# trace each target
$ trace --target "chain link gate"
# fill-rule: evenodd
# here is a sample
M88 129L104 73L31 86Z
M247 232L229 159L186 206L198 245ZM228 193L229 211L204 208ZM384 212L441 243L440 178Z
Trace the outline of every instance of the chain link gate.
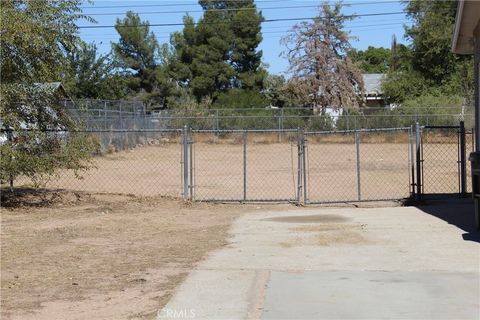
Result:
M305 203L331 203L369 201L396 200L410 197L414 191L414 159L413 154L414 136L412 127L403 128L369 129L326 132L305 132L306 141L305 146L306 169L304 170L306 191L304 197Z
M184 198L195 201L220 202L300 202L300 187L302 174L300 148L300 130L189 130L185 135L185 154L183 168L190 168L184 174Z
M467 164L467 152L473 151L473 129L466 130L462 121L459 126L432 126L416 127L420 134L420 149L417 156L417 189L417 199L421 196L432 197L442 197L450 195L461 196L465 196L471 191L470 180L470 168Z
M195 201L238 202L272 202L321 203L395 200L409 197L413 192L413 145L414 141L412 128L368 129L352 131L306 132L299 130L187 130L185 127L183 139L182 168L184 198Z

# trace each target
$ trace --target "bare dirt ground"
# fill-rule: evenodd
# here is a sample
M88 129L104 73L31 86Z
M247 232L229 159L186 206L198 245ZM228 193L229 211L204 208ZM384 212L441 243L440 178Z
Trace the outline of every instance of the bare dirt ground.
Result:
M12 199L3 191L1 234L1 315L3 319L152 319L168 300L173 290L184 278L193 267L210 251L228 244L227 231L232 221L245 211L255 209L251 206L189 204L179 200L164 198L144 198L132 195L94 194L63 192L46 193L42 196L26 193L23 197Z

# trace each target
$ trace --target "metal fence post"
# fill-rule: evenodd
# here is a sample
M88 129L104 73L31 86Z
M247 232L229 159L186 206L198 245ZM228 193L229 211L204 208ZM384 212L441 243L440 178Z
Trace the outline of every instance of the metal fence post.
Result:
M184 200L188 200L188 170L189 172L188 163L188 132L187 127L185 124L183 131L183 150L184 160L183 158L184 163L183 182L183 196Z
M421 199L422 189L422 181L421 176L422 178L421 165L421 137L420 126L418 122L417 121L415 129L416 137L415 141L416 145L416 182L415 180L416 188L416 199L417 201Z
M190 169L189 176L190 180L189 182L190 196L190 200L193 200L193 191L194 186L193 175L194 166L193 168L193 138L191 128L190 129L190 140L188 140L189 146L190 147L189 150L190 153L189 158L190 163L189 164L189 171Z
M104 101L104 128L106 131L108 127L107 126L107 101Z
M350 130L350 126L349 121L350 123L350 117L348 109L346 111L346 127L347 131Z
M218 109L216 109L215 116L215 120L216 132L217 130L216 134L218 137L219 132L218 134L219 126L219 113Z
M359 133L356 129L355 131L355 135L356 155L356 163L357 183L357 189L358 201L361 201L361 177L360 154L360 140Z
M460 191L462 196L465 196L467 192L467 186L466 165L466 147L465 126L464 121L460 121L459 133L460 135L460 150L459 148L460 154Z
M7 129L6 133L7 137L7 139L11 147L13 148L13 134L12 130L8 129ZM10 191L13 192L14 184L14 176L11 174L10 173L9 179L9 183ZM14 160L13 157L9 160L12 161Z
M302 147L302 140L303 132L299 127L297 130L297 148L298 152L297 163L297 192L296 199L297 203L300 203L301 196L302 190L302 171L303 173L302 166L302 156L303 152Z
M410 181L410 187L411 187L410 191L411 195L415 194L415 175L414 154L414 139L413 135L414 129L413 125L412 125L409 130L409 160L410 164L409 166L409 170L411 170L411 175L409 179Z
M306 141L307 141L306 137L305 132L302 131L301 138L302 159L303 179L303 188L304 204L308 204L309 203L307 185L307 177L308 171L306 163L307 163L306 159L308 155L307 154L307 150Z
M119 112L120 124L120 128L118 129L124 129L123 124L123 116L122 112L123 114L122 102L120 102L119 107Z
M247 131L248 130L244 129L243 134L243 200L246 201L247 199Z
M284 112L284 110L283 109L284 108L280 109L280 114L278 118L278 130L279 128L278 137L278 141L280 142L282 141L283 131Z

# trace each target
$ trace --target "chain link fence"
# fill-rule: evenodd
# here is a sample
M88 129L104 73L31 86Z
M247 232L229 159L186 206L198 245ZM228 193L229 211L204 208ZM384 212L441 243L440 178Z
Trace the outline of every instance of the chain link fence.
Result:
M193 155L194 159L193 200L202 201L298 201L297 195L298 181L298 130L283 131L267 130L222 130L218 131L200 130L192 130L192 136L194 148Z
M412 191L412 153L413 147L412 128L393 128L391 129L377 129L336 132L306 132L306 148L307 168L305 172L307 176L307 184L306 201L310 203L341 202L400 199L409 197Z
M81 133L94 135L102 146L94 157L92 168L78 176L69 171L60 171L45 184L49 188L90 192L134 194L140 196L173 196L195 201L208 201L325 203L404 199L413 196L419 198L425 194L455 194L464 195L470 192L469 168L466 163L466 156L473 147L473 130L465 130L463 123L459 126L430 127L424 126L374 129L324 131L306 131L302 129L264 130L209 130L186 128L181 129L105 130L86 130ZM20 187L32 185L30 178L19 176L13 182L14 186Z
M164 131L110 132L115 138L122 140L133 140L132 136L141 138L135 146L129 149L118 152L113 149L101 151L94 157L89 170L76 173L72 171L62 170L47 180L43 180L39 183L50 189L54 189L89 192L94 193L112 193L131 194L139 196L155 196L160 195L165 196L182 197L182 189L183 138L181 130L162 130ZM40 182L24 176L14 178L13 185L17 187L31 187ZM105 132L88 132L100 139L104 136Z
M474 138L473 129L465 129L464 125L462 122L460 126L426 126L422 128L421 141L421 149L420 158L422 177L422 193L427 195L462 194L464 195L471 192L471 169L466 160L469 153L473 151L474 145L473 136Z
M427 108L419 108L404 110L400 108L389 108L345 109L341 111L320 114L310 109L301 107L295 108L242 108L220 109L158 109L150 110L140 101L80 100L74 101L64 99L63 104L70 114L82 123L86 129L95 130L136 130L143 129L156 130L181 128L185 126L197 130L241 130L245 129L270 130L294 130L301 128L307 131L323 131L369 129L405 127L418 122L422 126L458 126L460 121L465 121L467 128L473 125L473 112L472 108L446 107L436 107L434 111Z

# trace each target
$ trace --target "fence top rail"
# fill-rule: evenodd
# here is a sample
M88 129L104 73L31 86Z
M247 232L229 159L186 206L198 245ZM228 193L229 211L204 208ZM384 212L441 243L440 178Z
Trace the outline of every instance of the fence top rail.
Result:
M97 129L93 128L89 129L33 129L33 128L17 130L0 128L0 132L15 132L20 131L43 132L60 132L65 133L63 132L80 133L134 133L151 132L156 133L154 132L165 133L182 132L184 129Z
M291 110L314 111L314 108L310 107L290 107L280 108L264 106L265 107L257 107L251 108L247 107L243 108L228 108L196 109L196 111L210 111L214 112L219 111L239 111L243 112L254 111L262 111L260 110L268 111L279 112ZM141 101L135 100L119 100L97 99L77 99L73 100L69 99L62 99L67 103L75 104L78 103L90 104L91 105L97 104L101 104L105 102L110 103L114 103L118 105L126 105L142 106L146 105ZM359 108L353 107L346 107L338 109L347 112L355 112L359 110ZM369 107L364 110L393 110L397 108L375 107ZM435 109L461 109L461 107L455 106L440 106ZM190 109L177 108L172 110L187 112L193 111ZM430 107L426 106L418 106L412 109L430 109ZM168 110L170 109L164 108L162 110Z
M427 125L429 126L423 126L420 128L425 129L458 129L461 127L459 126L433 126Z
M397 128L381 128L373 129L375 128L370 129L366 129L348 130L343 130L323 131L307 131L304 133L310 135L321 134L343 134L361 132L378 132L399 131L407 131L411 130L411 127L401 127Z
M291 132L298 132L301 130L297 129L217 129L219 130L213 129L192 129L191 131L194 133L241 133L245 132L247 133L251 132L255 133L270 132L286 132L284 133Z
M185 113L167 112L163 114L153 115L147 114L140 111L130 111L106 110L107 113L114 113L126 115L126 114L139 115L139 114L160 119L169 119L173 118L184 119L204 119L219 118L223 119L242 118L276 118L280 117L285 119L292 118L314 118L331 117L336 118L340 117L359 118L367 118L410 117L441 117L464 116L473 116L473 113L466 113L462 114L458 113L433 114L423 113L401 114L355 114L333 115L309 114L282 115L247 115L243 114L229 115L217 115L209 111L204 113L200 110L201 115L186 115ZM71 109L72 111L76 111L80 113L90 113L96 112L104 114L105 110L103 109Z

